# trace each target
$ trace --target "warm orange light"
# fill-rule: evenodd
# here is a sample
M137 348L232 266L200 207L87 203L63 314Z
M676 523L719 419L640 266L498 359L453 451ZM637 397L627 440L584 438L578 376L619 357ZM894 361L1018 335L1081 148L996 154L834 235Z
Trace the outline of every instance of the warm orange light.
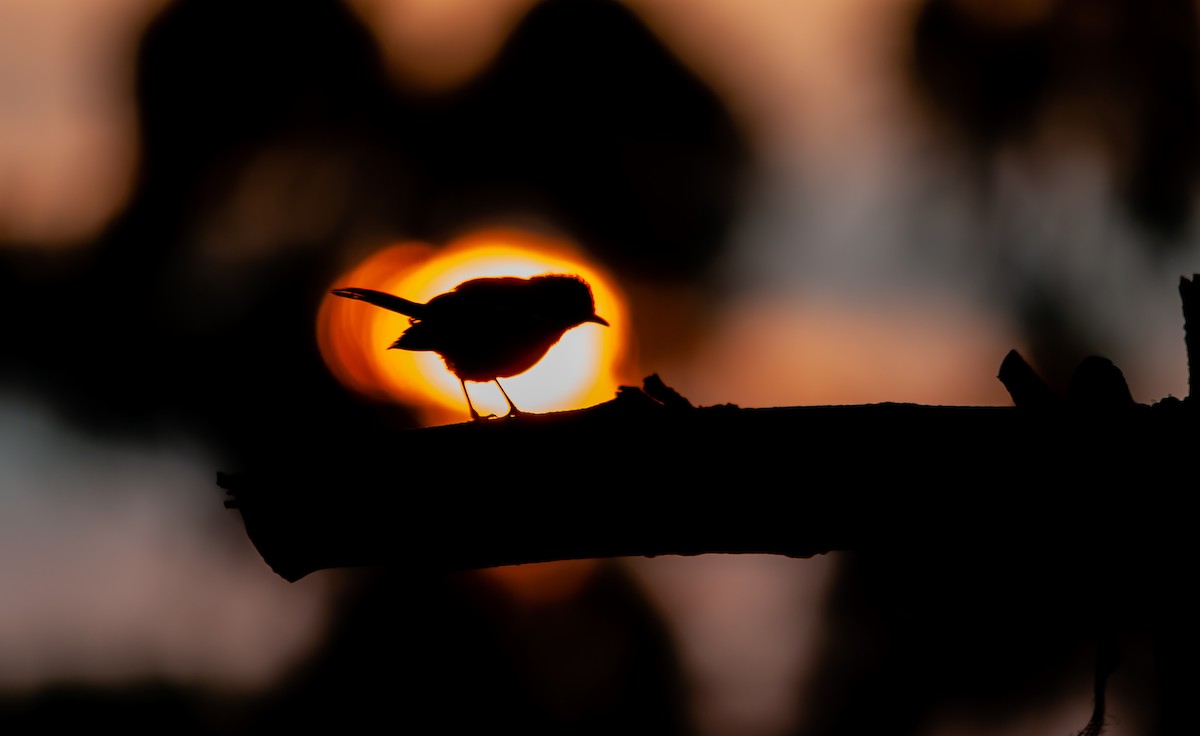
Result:
M486 276L528 277L548 273L575 273L591 285L598 314L611 323L609 327L589 323L568 331L541 361L526 373L502 380L506 392L524 412L543 412L580 408L611 399L620 385L629 339L625 303L608 274L588 263L569 243L517 230L490 230L471 234L440 250L417 242L395 245L379 251L331 284L331 288L368 287L423 302L469 279ZM318 340L325 362L344 385L372 399L397 401L415 408L425 422L432 424L467 420L467 406L458 380L435 353L387 349L408 326L407 317L363 303L330 296L323 303L318 315ZM473 403L482 414L505 415L509 406L494 383L466 383Z
M572 559L558 561L524 564L483 569L476 572L504 590L516 603L532 606L555 603L569 599L581 593L600 570L600 561L596 559Z

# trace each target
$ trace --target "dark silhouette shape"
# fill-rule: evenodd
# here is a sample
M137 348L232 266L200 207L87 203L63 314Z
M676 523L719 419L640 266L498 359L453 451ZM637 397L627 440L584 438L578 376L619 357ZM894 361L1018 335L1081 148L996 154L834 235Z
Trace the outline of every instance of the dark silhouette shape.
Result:
M1200 274L1193 274L1191 280L1185 276L1180 277L1179 290L1181 299L1184 322L1185 341L1188 369L1188 400L1193 404L1200 399Z
M1005 386L1013 400L1015 406L1022 408L1043 409L1058 406L1060 402L1058 397L1017 351L1013 348L1005 357L1000 367L998 377Z
M1015 349L1009 352L1002 363L998 377L1009 391L1015 406L1025 409L1045 410L1067 406L1075 409L1090 410L1113 410L1126 409L1137 406L1122 372L1110 359L1095 355L1084 358L1076 368L1066 394L1065 403L1033 369Z
M1088 356L1078 366L1068 390L1067 401L1074 406L1093 409L1122 409L1132 407L1136 404L1122 372L1111 360L1101 356Z
M469 280L423 304L375 290L362 288L335 289L331 292L338 296L360 300L410 317L410 327L389 347L417 351L436 351L460 381L473 420L484 419L473 406L464 381L495 382L508 402L511 415L523 414L506 394L498 379L523 373L535 365L566 331L587 322L608 326L608 321L596 315L591 289L583 279L569 275L544 275L525 279L512 277L484 278Z

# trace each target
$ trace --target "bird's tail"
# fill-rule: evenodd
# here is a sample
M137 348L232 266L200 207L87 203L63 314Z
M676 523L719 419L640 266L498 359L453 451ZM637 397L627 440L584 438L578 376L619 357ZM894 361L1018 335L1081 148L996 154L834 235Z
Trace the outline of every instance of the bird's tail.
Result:
M355 287L331 290L333 294L342 297L359 300L411 317L420 318L424 316L426 305L376 290Z

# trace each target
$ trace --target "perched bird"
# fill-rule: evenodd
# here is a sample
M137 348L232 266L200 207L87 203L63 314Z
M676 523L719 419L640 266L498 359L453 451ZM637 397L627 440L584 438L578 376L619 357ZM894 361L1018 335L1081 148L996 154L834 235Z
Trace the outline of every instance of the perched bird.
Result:
M587 322L608 326L608 322L596 314L592 292L588 284L576 275L540 275L527 279L512 277L480 278L469 280L423 304L375 290L363 288L344 288L331 290L334 295L363 301L408 316L411 324L390 347L416 351L434 351L442 357L447 367L460 381L473 420L484 419L473 406L465 382L495 382L508 402L511 415L521 414L497 379L517 375L533 367L568 330Z

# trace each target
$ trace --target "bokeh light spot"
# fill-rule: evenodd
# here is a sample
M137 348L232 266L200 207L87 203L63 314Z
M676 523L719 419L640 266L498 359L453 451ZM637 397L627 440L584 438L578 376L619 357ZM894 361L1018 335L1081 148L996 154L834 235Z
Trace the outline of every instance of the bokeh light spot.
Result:
M529 277L549 273L577 274L591 285L598 313L610 323L610 327L588 324L569 330L539 363L523 374L503 379L504 388L517 406L530 413L583 408L613 398L630 361L627 307L612 278L566 241L518 230L497 229L474 232L442 248L414 242L391 245L376 252L331 284L331 288L358 287L375 289L423 302L470 279L491 276ZM469 415L459 382L436 353L387 349L408 326L407 317L374 306L329 295L319 310L317 331L321 353L333 374L347 387L371 400L399 402L411 407L428 425L466 420ZM466 383L473 403L481 413L506 414L508 404L494 383Z

